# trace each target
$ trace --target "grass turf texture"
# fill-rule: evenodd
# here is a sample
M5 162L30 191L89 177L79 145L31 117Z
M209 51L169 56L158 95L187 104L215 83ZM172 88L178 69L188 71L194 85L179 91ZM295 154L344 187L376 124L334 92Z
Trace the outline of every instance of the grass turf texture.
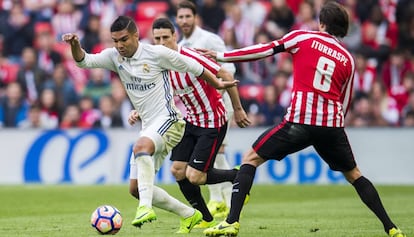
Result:
M90 216L96 207L103 204L113 205L121 211L124 222L123 226L117 236L144 236L151 237L180 236L173 233L179 228L179 218L173 214L159 209L155 209L159 220L152 223L145 223L141 229L134 228L130 223L135 214L136 206L136 201L129 195L127 186L69 186L47 186L30 185L26 186L0 186L0 236L9 237L50 237L100 236L90 225ZM369 237L386 236L379 221L374 216L362 203L353 188L348 185L328 186L296 185L254 185L250 201L242 212L240 237L254 236L267 237L281 236L308 237ZM414 186L376 186L391 217L408 236L414 236ZM184 200L176 185L163 186L171 194L179 199ZM201 229L194 229L188 236L204 236ZM203 187L203 193L207 193L207 189Z

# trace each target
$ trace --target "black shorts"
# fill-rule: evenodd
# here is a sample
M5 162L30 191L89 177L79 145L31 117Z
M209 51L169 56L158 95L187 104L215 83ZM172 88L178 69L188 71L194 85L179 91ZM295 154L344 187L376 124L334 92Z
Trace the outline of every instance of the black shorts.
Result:
M205 128L199 127L187 122L184 135L182 139L178 145L173 148L170 160L175 161L183 161L188 163L192 167L200 171L205 172L213 167L217 153L223 141L226 134L227 128L227 123L219 128Z
M352 150L344 129L345 128L323 127L292 123L284 121L283 122L270 128L261 134L252 147L260 157L266 160L272 159L277 160L281 160L288 155L301 150L312 145L320 156L329 166L332 170L345 172L351 170L356 167L356 164Z

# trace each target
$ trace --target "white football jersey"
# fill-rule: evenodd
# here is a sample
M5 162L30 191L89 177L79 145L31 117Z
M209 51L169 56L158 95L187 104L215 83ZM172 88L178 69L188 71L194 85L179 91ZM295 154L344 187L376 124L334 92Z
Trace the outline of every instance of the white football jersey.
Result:
M131 58L127 58L120 55L115 48L108 48L97 54L86 54L84 60L77 63L79 67L86 68L104 68L116 72L119 76L133 105L138 112L142 122L142 130L149 126L153 122L163 120L170 120L175 121L183 116L175 106L173 98L173 91L169 79L168 71L171 70L181 72L190 72L197 76L202 74L204 69L201 65L193 59L180 54L175 51L163 46L140 43L136 52Z

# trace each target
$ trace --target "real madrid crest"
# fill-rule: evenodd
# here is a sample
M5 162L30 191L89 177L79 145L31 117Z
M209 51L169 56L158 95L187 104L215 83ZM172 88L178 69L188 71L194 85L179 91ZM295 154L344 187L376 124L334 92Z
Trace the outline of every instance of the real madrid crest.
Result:
M117 59L119 63L121 63L125 60L123 56L120 55L119 54Z
M150 68L148 64L143 64L143 72L145 73L149 73L150 72Z

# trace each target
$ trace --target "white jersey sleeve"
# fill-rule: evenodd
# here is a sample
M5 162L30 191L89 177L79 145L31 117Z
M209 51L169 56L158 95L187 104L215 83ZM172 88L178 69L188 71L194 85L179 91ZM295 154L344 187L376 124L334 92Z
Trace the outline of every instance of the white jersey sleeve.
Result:
M174 50L172 50L163 46L159 46L160 48L159 54L160 58L160 62L161 66L173 71L184 72L188 72L193 74L197 76L200 76L203 72L204 69L202 65L195 60L187 56L181 54Z
M116 68L114 62L113 63L113 58L118 56L119 55L115 48L109 48L102 50L100 53L94 54L85 53L85 58L81 61L76 63L79 67L84 68L103 68L116 72Z

